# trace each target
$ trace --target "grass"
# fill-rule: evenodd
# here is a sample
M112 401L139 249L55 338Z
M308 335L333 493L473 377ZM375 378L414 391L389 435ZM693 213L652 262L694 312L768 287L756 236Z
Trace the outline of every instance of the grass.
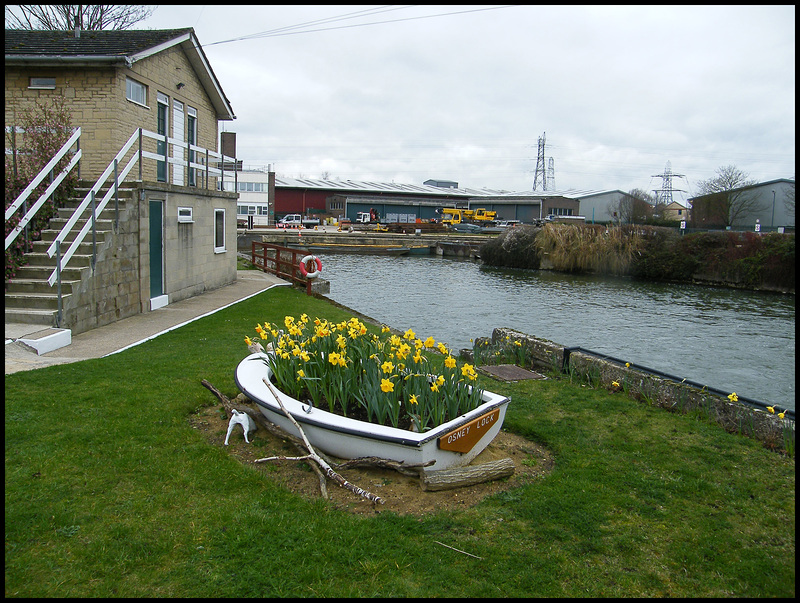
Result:
M5 454L5 594L16 597L233 597L254 596L401 597L566 596L793 597L795 590L795 463L746 438L730 434L698 418L672 414L634 401L622 394L558 379L510 384L485 380L488 389L512 395L505 427L551 449L557 465L549 476L497 495L472 508L417 517L383 513L366 519L333 508L323 501L302 499L208 443L189 423L191 413L216 401L199 383L203 377L231 396L237 392L232 370L247 353L243 341L257 322L280 322L285 314L318 316L337 321L350 317L341 307L282 286L109 358L55 366L6 376ZM477 559L438 545L435 540L475 555Z

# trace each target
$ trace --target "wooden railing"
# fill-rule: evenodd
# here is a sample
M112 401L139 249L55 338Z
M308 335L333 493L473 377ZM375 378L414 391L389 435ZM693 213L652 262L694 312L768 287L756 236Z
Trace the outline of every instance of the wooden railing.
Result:
M307 294L311 294L313 280L305 277L300 270L300 265L302 258L308 255L307 250L285 247L269 243L253 241L251 248L251 260L253 265L264 271L275 275L298 285L305 286Z

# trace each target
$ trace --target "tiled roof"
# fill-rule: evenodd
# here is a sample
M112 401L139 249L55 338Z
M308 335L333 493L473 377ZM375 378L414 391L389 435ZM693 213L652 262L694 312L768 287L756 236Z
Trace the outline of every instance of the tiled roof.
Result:
M81 31L78 38L73 31L31 30L5 30L5 65L56 65L68 63L74 65L126 64L129 68L136 62L173 46L180 45L205 89L217 113L217 119L228 120L235 119L231 106L196 37L192 28L161 30L121 30Z
M42 58L49 57L129 57L192 32L191 28L164 30L121 30L80 31L80 37L76 37L74 31L24 30L5 30L5 58L16 57Z

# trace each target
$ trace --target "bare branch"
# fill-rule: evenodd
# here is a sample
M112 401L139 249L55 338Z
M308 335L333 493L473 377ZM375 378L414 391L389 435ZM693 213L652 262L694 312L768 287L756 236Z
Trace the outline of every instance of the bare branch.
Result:
M78 27L82 30L125 30L151 16L157 6L137 5L6 5L5 10L5 27L11 29L42 30L54 30L63 31L72 30Z

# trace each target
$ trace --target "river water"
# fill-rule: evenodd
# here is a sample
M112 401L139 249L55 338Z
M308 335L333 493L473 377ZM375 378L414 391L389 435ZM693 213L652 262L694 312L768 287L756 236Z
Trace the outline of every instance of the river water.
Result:
M507 327L563 345L581 347L666 373L785 408L795 409L795 297L714 287L659 283L542 271L489 268L475 261L428 256L399 257L321 253L322 277L330 282L329 298L378 321L404 331L411 328L419 338L431 336L455 350L472 347L473 338L490 337L494 328Z

